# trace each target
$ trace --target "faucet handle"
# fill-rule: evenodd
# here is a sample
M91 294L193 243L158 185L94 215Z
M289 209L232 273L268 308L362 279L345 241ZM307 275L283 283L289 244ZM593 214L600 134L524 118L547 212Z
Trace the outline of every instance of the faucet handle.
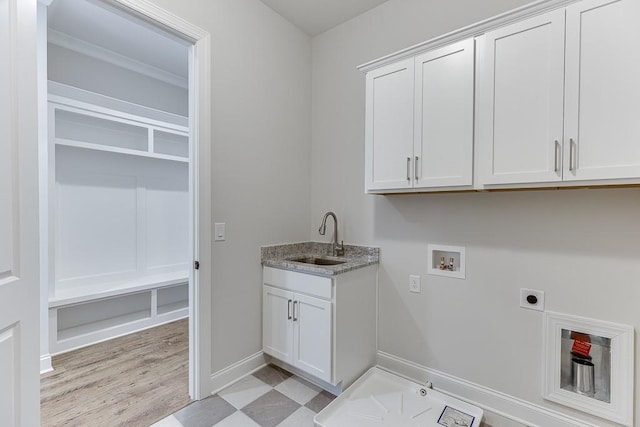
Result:
M339 245L336 245L335 252L336 252L336 256L344 256L345 249L344 248L344 242L343 239Z

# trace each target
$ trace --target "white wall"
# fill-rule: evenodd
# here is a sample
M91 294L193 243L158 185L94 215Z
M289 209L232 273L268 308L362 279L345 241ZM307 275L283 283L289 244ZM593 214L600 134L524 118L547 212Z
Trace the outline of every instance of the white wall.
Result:
M48 79L60 83L152 108L184 116L188 116L188 91L184 89L118 66L50 43L48 47Z
M258 0L153 0L157 4L212 34L213 169L213 221L226 223L227 240L223 242L216 242L213 249L212 336L213 372L218 371L261 350L261 280L260 245L306 240L308 236L310 194L310 164L311 42L308 36L278 15Z
M545 407L586 419L603 426L611 424L542 400L542 313L518 308L520 287L545 290L547 310L640 326L640 287L637 282L640 275L640 224L640 189L613 189L491 193L373 196L364 195L364 118L365 76L356 70L357 65L524 4L527 0L458 1L390 0L375 9L312 39L313 76L312 83L312 172L310 237L315 240L320 216L329 208L338 214L345 243L381 246L379 328L379 350ZM459 280L427 275L427 243L466 245L467 280ZM408 292L408 274L419 274L422 278L422 294ZM636 343L636 393L639 389L640 349ZM636 399L636 423L640 423L640 399Z

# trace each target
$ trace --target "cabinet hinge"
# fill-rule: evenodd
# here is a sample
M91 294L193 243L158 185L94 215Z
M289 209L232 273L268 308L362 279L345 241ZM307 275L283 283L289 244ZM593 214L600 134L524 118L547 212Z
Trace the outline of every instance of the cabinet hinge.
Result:
M199 261L194 261L194 268L195 270L199 270L200 266L200 265Z

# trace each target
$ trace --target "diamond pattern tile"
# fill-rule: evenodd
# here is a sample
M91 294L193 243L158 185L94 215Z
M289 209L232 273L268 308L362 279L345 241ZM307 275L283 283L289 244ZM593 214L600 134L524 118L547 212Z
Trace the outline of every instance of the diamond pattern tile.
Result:
M323 390L312 399L304 405L315 413L319 412L323 409L337 397L332 394Z
M283 381L291 377L293 375L281 368L274 365L268 365L253 374L254 376L272 387L275 387Z
M269 365L231 385L216 395L192 404L153 425L153 427L314 427L313 417L336 397L301 378L273 365Z
M225 400L233 405L237 409L241 409L247 405L271 390L271 387L252 375L249 375L220 392L219 395Z
M320 388L296 376L292 376L275 387L273 388L301 405L304 405L317 395L321 390Z
M242 411L262 427L274 427L288 417L300 407L300 405L276 390L272 390L242 409Z
M234 413L237 410L232 405L217 395L193 403L173 414L174 418L181 423L183 427L210 427L219 421Z

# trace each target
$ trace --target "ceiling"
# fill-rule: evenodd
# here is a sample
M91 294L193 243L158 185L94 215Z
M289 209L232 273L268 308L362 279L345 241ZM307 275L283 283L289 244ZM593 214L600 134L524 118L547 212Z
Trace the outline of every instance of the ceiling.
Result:
M140 19L123 12L99 0L55 0L48 9L49 42L93 57L111 62L185 88L188 80L188 43ZM265 4L311 36L319 34L385 2L387 0L260 0Z
M351 19L385 2L387 0L260 0L286 19L300 28L312 37L325 31Z
M112 53L122 57L123 61L132 60L142 67L147 66L161 73L181 79L188 79L188 44L177 37L128 14L124 13L97 0L55 0L48 9L49 42L94 56L107 56Z

